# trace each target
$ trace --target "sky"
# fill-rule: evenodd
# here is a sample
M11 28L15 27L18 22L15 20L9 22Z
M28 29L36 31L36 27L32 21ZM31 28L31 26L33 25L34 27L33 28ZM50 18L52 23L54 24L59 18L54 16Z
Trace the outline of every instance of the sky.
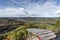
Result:
M60 17L60 0L0 0L0 17Z

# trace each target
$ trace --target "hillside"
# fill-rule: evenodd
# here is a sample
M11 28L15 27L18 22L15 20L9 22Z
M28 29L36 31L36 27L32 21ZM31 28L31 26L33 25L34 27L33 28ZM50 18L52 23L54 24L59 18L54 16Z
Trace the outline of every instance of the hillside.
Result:
M30 17L26 18L27 17L23 18L0 18L0 39L4 40L2 39L6 40L10 39L8 40L23 40L21 39L25 40L27 40L25 39L29 36L27 34L29 33L25 30L28 28L33 28L46 29L51 30L59 35L60 35L60 19L56 18L28 18ZM58 28L58 29L57 30L57 28ZM13 35L12 36L12 34L13 34Z
M0 33L4 33L12 30L17 28L21 23L22 22L18 22L18 21L6 18L0 18Z

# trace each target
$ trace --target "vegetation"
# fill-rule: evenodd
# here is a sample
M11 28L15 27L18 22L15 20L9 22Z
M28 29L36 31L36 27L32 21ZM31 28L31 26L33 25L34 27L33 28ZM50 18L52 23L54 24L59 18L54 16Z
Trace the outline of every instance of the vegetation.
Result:
M28 36L28 31L26 30L27 28L39 28L39 29L48 29L51 30L56 33L60 34L60 19L56 20L55 21L54 20L52 21L53 23L48 23L49 21L46 19L46 23L45 20L43 20L42 21L39 19L39 21L36 22L35 20L33 23L32 19L31 20L29 19L29 21L26 21L24 22L24 21L10 20L10 19L2 19L2 20L8 20L8 23L12 23L7 25L12 25L9 27L4 25L4 23L6 23L6 21L4 23L2 23L2 26L3 26L2 28L4 28L4 27L8 27L7 31L9 29L11 29L11 30L9 30L8 32L5 32L6 30L4 30L2 29L3 31L2 32L0 31L1 32L0 34L0 40L26 40ZM12 29L13 27L14 29ZM0 19L1 20L1 19ZM50 20L50 19L49 19ZM48 22L47 21L48 21ZM51 22L51 21L50 21ZM54 21L54 22L53 21ZM1 26L1 25L0 26Z

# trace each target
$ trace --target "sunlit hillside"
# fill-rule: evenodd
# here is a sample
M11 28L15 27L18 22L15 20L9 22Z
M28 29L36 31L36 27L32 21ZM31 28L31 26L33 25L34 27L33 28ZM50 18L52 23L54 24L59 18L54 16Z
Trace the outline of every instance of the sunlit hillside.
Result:
M60 35L60 19L58 18L39 18L41 19L37 18L22 18L24 19L20 18L12 18L14 19L10 18L0 18L0 40L26 40L28 36L28 31L25 29L30 28L34 28L43 29L47 29L51 30L57 34Z

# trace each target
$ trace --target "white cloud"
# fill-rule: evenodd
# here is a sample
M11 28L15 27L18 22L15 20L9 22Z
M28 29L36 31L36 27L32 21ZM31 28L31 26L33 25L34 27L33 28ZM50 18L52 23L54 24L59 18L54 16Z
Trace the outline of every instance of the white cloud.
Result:
M42 4L36 4L36 3L29 5L27 6L29 7L26 7L28 12L30 15L31 16L36 15L34 16L43 17L60 17L59 13L55 13L58 9L60 12L60 5L56 5L55 2L51 1L48 1L46 2L45 3L41 5Z
M3 9L0 9L0 17L14 17L25 16L26 15L24 11L24 8L7 8Z
M60 10L58 10L53 13L59 13L60 15Z
M60 17L60 13L59 15L60 11L60 5L56 5L54 1L48 1L43 4L36 3L32 3L27 6L26 5L24 10L24 8L10 8L0 9L0 16L5 17L19 17L24 16L37 17Z

